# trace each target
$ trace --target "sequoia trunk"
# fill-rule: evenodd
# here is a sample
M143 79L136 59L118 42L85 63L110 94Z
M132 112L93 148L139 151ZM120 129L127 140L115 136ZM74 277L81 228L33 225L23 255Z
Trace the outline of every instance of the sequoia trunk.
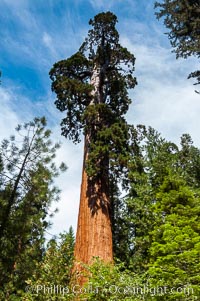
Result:
M86 136L84 155L81 190L77 232L76 238L75 251L75 257L76 261L87 263L91 262L92 257L98 256L104 260L108 261L112 261L112 236L110 214L110 207L108 186L107 181L103 179L99 179L98 183L94 183L89 181L86 171L85 166L86 161L87 157L87 138Z
M113 258L112 238L112 234L110 210L109 185L109 179L108 171L109 163L108 158L103 158L101 162L103 172L97 178L90 180L87 174L86 169L87 158L89 154L90 134L85 135L84 155L82 175L82 180L80 198L80 203L78 221L76 238L75 249L75 267L78 263L91 264L94 257L98 257L105 262L112 262ZM94 105L101 102L100 76L98 71L95 68L91 79L91 83L94 87L92 101L90 105ZM83 283L85 278L80 275L79 283Z
M100 178L96 183L90 181L87 175L86 168L86 162L88 154L88 139L87 135L85 139L84 153L84 157L82 175L82 180L80 198L80 203L78 221L74 257L75 255L75 265L83 263L84 264L91 264L94 257L98 257L105 262L112 262L113 258L112 238L112 234L110 213L110 209L109 190L108 186L107 179ZM85 278L79 275L79 283L82 284Z

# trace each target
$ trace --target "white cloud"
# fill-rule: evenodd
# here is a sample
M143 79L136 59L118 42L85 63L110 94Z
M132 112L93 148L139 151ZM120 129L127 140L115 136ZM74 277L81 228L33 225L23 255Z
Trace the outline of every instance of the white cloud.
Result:
M2 3L6 3L5 4L16 9L17 8L21 8L26 6L27 4L27 0L19 0L15 1L11 0L2 0Z
M1 140L8 137L12 134L14 129L18 124L20 121L20 120L16 113L11 107L12 102L12 98L8 91L0 87L0 102L1 106L0 115L0 136Z
M75 12L70 10L67 5L61 16L57 16L53 13L55 5L49 0L46 9L42 14L42 12L39 5L34 5L31 0L19 0L15 1L9 0L3 0L3 2L0 1L0 16L3 17L3 9L6 15L5 20L6 26L1 26L0 31L3 52L6 53L12 62L17 63L30 68L34 68L42 74L44 74L44 70L48 72L54 62L69 56L77 50L80 45L81 36L80 32L84 28L80 26L80 21L74 16ZM7 26L8 23L13 24L14 30ZM76 26L82 28L76 33Z
M43 37L43 41L46 47L51 47L52 43L52 39L50 35L48 33L44 32Z
M184 133L189 133L192 137L195 143L195 145L200 146L200 139L198 131L200 127L200 121L199 117L200 105L199 96L193 91L190 83L186 83L184 80L175 85L173 81L169 82L159 82L154 79L149 79L148 84L147 82L138 89L134 98L137 99L136 103L132 105L131 109L128 115L129 119L135 124L143 124L153 127L162 133L162 136L177 143L179 142L179 137Z
M58 55L57 51L56 50L54 45L55 45L51 36L51 35L46 32L44 32L42 38L42 40L45 46L50 52L50 53L53 57L57 57Z
M161 132L164 137L178 143L180 136L184 133L189 133L193 138L195 145L200 146L200 139L198 131L200 124L199 114L200 108L200 96L194 92L194 87L191 81L187 80L187 76L191 72L191 68L196 68L196 62L194 59L182 60L176 60L175 55L171 53L169 49L158 44L159 37L156 37L157 43L149 45L143 41L136 43L127 37L122 37L122 42L129 50L135 54L136 58L136 74L138 82L138 86L131 93L133 103L127 116L130 122L136 124L140 123L148 126L152 126L157 130Z
M135 6L136 5L132 2L134 1L128 0L109 0L111 1L105 0L90 0L91 5L96 9L101 9L105 10L110 9L115 6L120 5L118 4L130 5L130 4Z
M105 7L108 8L112 7L113 3L113 1L109 1L109 2L105 0L90 0L91 5L95 8L99 9L103 7L105 10Z

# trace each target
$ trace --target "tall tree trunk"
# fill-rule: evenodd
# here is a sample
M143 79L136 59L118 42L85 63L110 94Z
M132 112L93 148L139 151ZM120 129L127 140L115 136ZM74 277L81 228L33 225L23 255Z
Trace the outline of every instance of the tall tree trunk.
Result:
M85 141L84 154L84 158L82 174L82 180L80 198L80 203L78 221L74 255L75 259L75 267L77 267L79 263L87 264L91 264L93 257L98 257L102 260L106 262L112 262L113 258L112 237L110 209L109 191L108 186L106 179L101 178L95 183L90 181L87 175L86 170L86 162L88 154L88 146L87 135ZM79 284L83 284L85 280L85 276L79 275ZM77 269L81 272L81 267Z
M75 267L78 263L91 264L94 257L98 257L105 262L112 262L113 260L112 235L109 192L108 168L105 168L101 169L108 172L103 172L96 180L90 180L87 174L86 169L90 140L90 134L86 134L85 138L84 153L80 199L80 203L78 221L74 255L75 257ZM93 76L90 82L94 85L93 98L91 105L101 101L99 85L100 83L98 70L94 70ZM84 284L85 278L80 275L79 284ZM108 161L105 157L101 165L109 165Z

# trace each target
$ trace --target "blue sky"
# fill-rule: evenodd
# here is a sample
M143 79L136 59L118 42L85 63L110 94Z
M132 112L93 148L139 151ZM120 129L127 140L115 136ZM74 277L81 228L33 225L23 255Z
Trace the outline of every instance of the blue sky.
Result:
M67 58L77 51L87 34L89 28L88 21L100 12L109 10L117 15L119 22L117 26L120 36L121 44L129 49L136 57L135 73L139 84L130 94L133 102L127 115L128 122L136 124L140 123L153 126L166 138L178 143L181 133L190 133L196 146L200 146L200 138L199 134L200 122L199 114L200 110L200 97L195 92L191 81L187 80L187 74L197 69L197 61L193 58L185 60L176 60L175 54L171 53L170 44L161 21L156 20L153 7L154 0L51 0L0 0L0 69L2 73L0 92L0 138L7 137L11 134L18 123L29 121L34 117L45 115L52 130L54 139L62 142L62 147L58 154L57 162L65 161L70 169L58 179L57 183L62 190L61 201L56 205L60 210L53 220L53 227L49 232L56 234L68 229L71 224L76 229L78 210L82 162L82 144L75 146L60 136L59 123L63 115L56 111L54 104L55 95L52 95L48 73L54 63L59 60Z

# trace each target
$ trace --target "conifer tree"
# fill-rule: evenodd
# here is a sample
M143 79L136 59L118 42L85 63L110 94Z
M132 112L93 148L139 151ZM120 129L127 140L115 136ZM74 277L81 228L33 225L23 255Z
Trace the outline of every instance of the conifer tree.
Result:
M155 7L161 9L156 14L158 18L164 17L164 23L168 30L169 28L168 36L176 54L177 58L181 57L186 58L192 55L197 56L197 58L200 58L200 17L199 19L200 11L200 4L199 0L163 0L165 1L155 3ZM198 70L189 74L189 78L196 78L197 81L196 84L200 84L200 70Z
M147 129L142 125L132 128L132 157L129 164L129 172L130 188L127 197L118 200L120 209L118 214L122 219L120 224L118 224L118 230L126 228L122 232L123 238L120 242L120 234L115 243L122 246L120 250L117 246L118 257L122 255L128 259L128 266L133 265L129 262L134 262L133 266L134 270L137 266L141 271L145 260L144 256L148 257L147 248L150 237L150 233L155 221L154 210L154 205L156 201L159 190L170 174L175 174L185 180L188 186L192 189L198 190L200 186L200 150L194 146L191 137L187 134L182 135L180 144L180 148L174 143L166 140L157 132L152 128ZM130 251L124 256L125 249Z
M45 118L36 118L32 121L24 124L17 127L17 135L3 140L0 149L2 167L0 171L0 204L1 208L0 215L0 252L1 256L0 267L0 278L1 288L9 294L14 291L24 288L26 279L30 276L34 269L36 261L40 261L43 252L44 244L44 232L50 224L46 219L49 207L52 202L58 200L59 194L58 188L53 185L53 179L60 173L54 162L56 151L60 145L58 144L53 144L50 138L51 131L46 128L46 122ZM65 165L61 164L61 169L65 170ZM4 299L9 295L0 295Z
M156 202L152 208L156 222L151 233L151 244L149 250L149 263L147 272L149 281L153 285L157 285L164 287L173 288L173 294L170 296L164 296L155 300L191 300L191 298L198 299L200 295L199 285L200 281L199 273L200 271L200 258L199 260L200 236L199 218L200 210L200 196L199 191L191 188L187 184L178 174L173 174L169 173L165 178L156 196Z
M86 39L77 52L69 58L55 63L49 74L52 81L52 90L58 95L55 103L57 108L66 114L61 123L62 134L76 143L80 141L81 133L84 133L85 144L79 214L75 248L75 261L89 263L95 255L106 261L113 261L111 213L111 191L110 178L120 179L127 164L129 149L128 141L129 137L128 126L124 117L131 101L128 95L128 89L134 88L136 80L133 76L135 59L133 54L119 44L119 35L116 29L117 17L111 12L97 14L89 23L93 27L89 31Z

